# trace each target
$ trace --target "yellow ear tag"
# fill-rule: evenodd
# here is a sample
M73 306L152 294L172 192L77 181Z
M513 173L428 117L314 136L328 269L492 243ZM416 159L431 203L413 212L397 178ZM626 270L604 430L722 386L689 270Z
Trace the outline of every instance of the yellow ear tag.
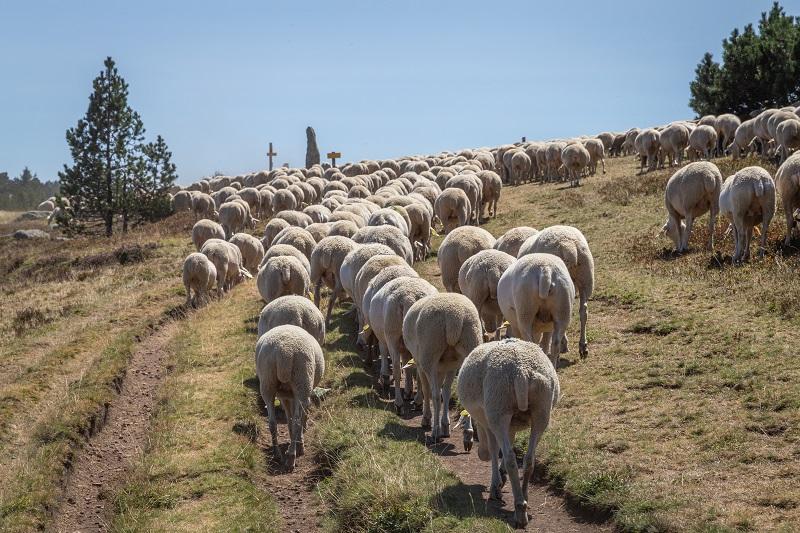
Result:
M433 236L438 237L440 236L437 231L433 228L431 226L431 232Z
M460 414L461 417L465 417L470 416L467 410L465 409L461 411Z
M503 328L501 327L506 327L510 326L510 322L508 321L504 321L500 327Z
M359 334L363 334L367 333L370 329L370 327L367 323L360 332Z

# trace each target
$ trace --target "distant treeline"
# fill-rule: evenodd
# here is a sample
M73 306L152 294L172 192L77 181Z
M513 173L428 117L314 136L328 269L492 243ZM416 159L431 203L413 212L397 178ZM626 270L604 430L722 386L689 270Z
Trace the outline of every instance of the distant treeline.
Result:
M0 172L0 210L25 210L34 209L40 203L48 198L57 194L59 190L59 181L49 181L43 182L26 167L18 178L10 178L7 172Z

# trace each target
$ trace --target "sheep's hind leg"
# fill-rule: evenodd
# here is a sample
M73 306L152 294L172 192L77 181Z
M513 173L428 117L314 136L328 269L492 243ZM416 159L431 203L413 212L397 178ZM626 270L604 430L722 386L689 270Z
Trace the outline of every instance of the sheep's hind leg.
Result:
M449 407L452 390L452 384L455 377L455 371L449 371L446 375L441 389L442 397L442 403L441 426L442 429L441 436L446 438L450 436L450 430Z

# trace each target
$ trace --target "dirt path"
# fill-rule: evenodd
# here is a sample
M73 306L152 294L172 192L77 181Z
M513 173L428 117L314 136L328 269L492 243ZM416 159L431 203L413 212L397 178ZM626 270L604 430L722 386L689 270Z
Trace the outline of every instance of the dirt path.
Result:
M435 446L429 448L432 452L436 453L443 465L460 479L468 488L476 509L503 520L513 527L514 517L514 508L510 482L502 488L503 502L488 501L488 486L491 476L491 463L480 461L477 456L477 442L471 453L463 451L462 432L458 429L451 431L451 436ZM597 518L589 516L572 506L562 497L554 493L547 484L540 479L536 479L529 485L528 504L528 512L532 517L526 531L546 533L593 533L614 530L610 524L598 523ZM421 420L421 412L417 412L412 418L404 417L404 422L411 427L420 428ZM451 411L451 420L457 419L457 413Z
M158 392L168 373L166 345L175 333L178 326L173 322L168 322L142 341L132 355L119 395L107 409L105 415L105 422L73 460L71 472L67 479L62 504L55 514L51 530L61 532L79 532L108 531L111 514L111 502L107 499L121 483L129 470L131 462L146 445L152 412L158 399Z

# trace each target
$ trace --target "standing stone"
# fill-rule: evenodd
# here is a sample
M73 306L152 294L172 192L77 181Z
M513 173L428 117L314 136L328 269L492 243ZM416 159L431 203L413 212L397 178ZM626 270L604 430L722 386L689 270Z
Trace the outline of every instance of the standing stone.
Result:
M306 128L307 140L307 146L305 167L310 168L316 164L320 164L320 153L317 144L315 130L310 126Z

